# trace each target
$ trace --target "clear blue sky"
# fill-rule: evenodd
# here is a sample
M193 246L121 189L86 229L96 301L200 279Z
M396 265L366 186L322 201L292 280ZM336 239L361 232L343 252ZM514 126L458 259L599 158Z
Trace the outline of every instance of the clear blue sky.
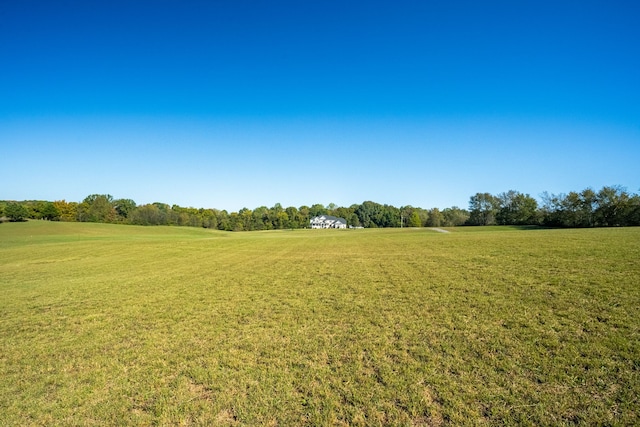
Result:
M366 1L58 1L3 0L0 9L0 199L33 199L79 201L91 193L107 193L142 204L158 201L177 205L235 210L279 203L288 206L335 203L344 207L367 200L399 206L468 207L469 197L478 192L498 193L512 189L537 197L544 191L558 193L619 184L638 193L640 183L640 1Z

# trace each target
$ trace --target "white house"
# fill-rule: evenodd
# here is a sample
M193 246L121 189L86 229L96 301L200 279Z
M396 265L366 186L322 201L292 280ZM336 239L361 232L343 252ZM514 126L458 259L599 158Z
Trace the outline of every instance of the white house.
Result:
M314 217L310 221L310 225L312 229L340 228L340 229L347 228L347 224L345 219L332 216L328 215L322 215Z

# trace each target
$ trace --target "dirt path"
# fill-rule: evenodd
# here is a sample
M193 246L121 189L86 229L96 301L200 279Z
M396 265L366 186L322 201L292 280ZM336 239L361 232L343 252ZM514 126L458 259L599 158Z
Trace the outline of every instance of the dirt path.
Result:
M431 227L433 228L428 228L431 230L442 233L450 233L448 232L450 231L439 228L435 228Z

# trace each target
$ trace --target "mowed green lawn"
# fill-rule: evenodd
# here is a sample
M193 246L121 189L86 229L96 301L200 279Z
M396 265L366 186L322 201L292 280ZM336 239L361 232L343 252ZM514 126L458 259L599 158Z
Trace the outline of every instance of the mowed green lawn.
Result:
M344 230L311 230L229 233L194 228L129 226L31 221L0 224L0 425L314 425L638 425L640 416L640 228L556 230L501 228L457 228L446 234L424 229Z

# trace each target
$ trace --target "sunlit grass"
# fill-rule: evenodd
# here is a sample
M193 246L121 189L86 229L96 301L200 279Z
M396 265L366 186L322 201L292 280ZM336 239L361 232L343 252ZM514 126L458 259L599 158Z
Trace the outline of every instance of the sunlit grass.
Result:
M629 425L638 423L640 384L640 229L522 230L511 228L458 228L447 234L422 229L386 230L307 230L242 233L225 233L189 228L33 222L0 225L0 414L7 425L270 425L380 425L501 424L550 425L583 423Z

